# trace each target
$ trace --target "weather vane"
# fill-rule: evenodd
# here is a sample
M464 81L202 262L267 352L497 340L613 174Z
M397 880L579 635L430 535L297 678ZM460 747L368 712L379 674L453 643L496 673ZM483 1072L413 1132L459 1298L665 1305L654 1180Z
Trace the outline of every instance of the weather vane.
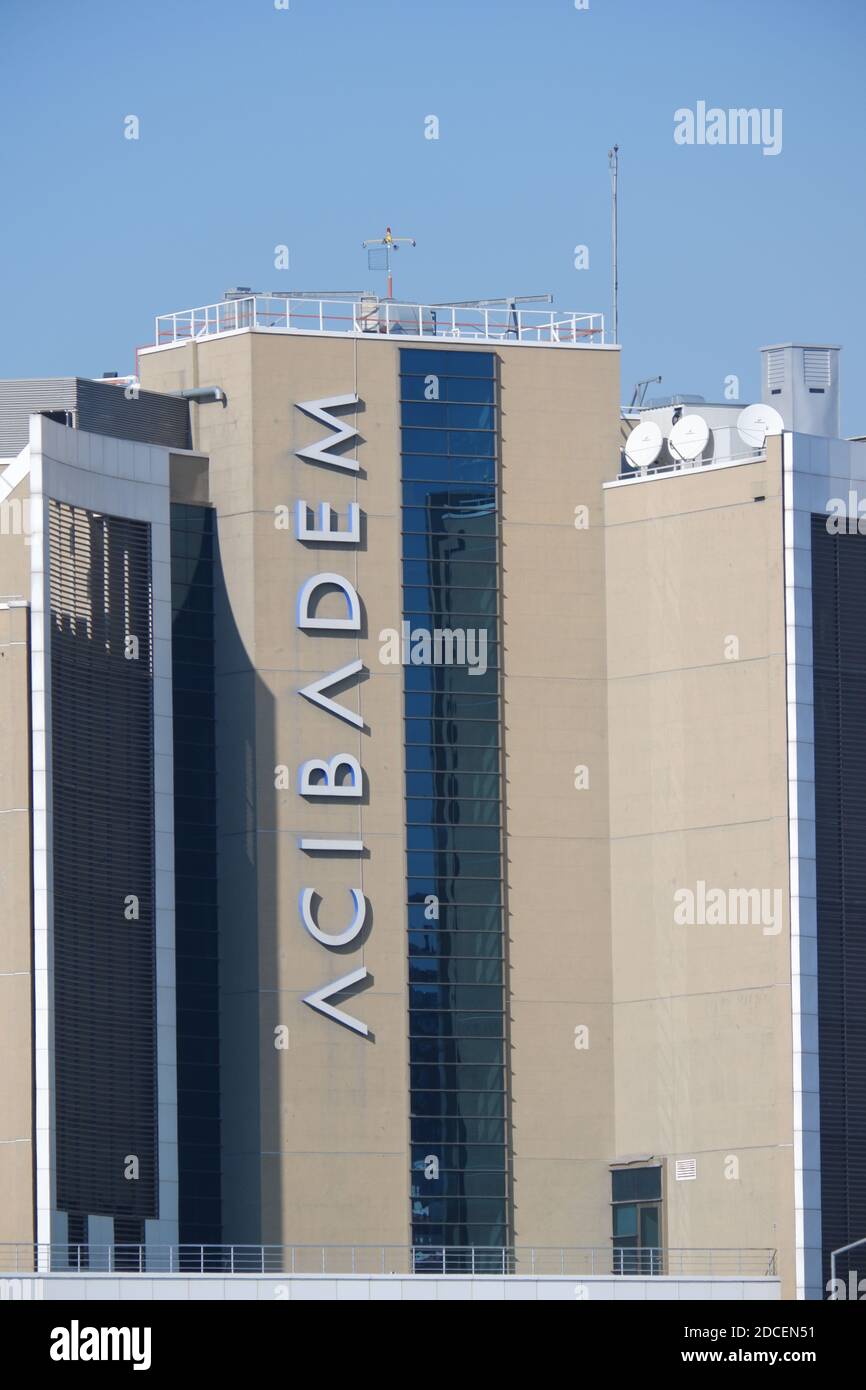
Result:
M365 240L362 244L363 248L368 250L368 268L375 270L385 269L387 273L387 296L388 300L393 300L393 280L391 262L392 252L396 252L403 243L415 247L417 242L414 238L402 237L393 237L390 225L386 230L384 237Z

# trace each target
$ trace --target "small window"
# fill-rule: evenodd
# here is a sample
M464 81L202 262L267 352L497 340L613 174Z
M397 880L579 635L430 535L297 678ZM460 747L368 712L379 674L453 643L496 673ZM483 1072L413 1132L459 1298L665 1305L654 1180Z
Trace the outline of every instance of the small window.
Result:
M660 1165L615 1169L611 1171L612 1204L612 1273L624 1275L656 1275L664 1272L661 1226L661 1208L662 1190Z
M661 1166L652 1166L613 1170L611 1175L612 1179L612 1202L644 1200L661 1200Z

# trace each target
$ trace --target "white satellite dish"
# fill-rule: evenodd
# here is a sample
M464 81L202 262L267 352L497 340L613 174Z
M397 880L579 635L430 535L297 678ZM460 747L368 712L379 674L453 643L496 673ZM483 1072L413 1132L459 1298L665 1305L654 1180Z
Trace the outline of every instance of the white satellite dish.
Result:
M673 457L683 461L691 461L703 454L709 439L709 428L703 417L693 414L684 416L673 426L668 439L669 449Z
M654 421L645 421L635 427L627 439L624 450L626 459L633 468L645 469L657 459L663 444L663 436L659 427Z
M784 428L783 418L775 408L761 403L756 403L744 409L740 414L737 421L737 427L741 440L749 447L759 449L763 447L767 434L781 434Z

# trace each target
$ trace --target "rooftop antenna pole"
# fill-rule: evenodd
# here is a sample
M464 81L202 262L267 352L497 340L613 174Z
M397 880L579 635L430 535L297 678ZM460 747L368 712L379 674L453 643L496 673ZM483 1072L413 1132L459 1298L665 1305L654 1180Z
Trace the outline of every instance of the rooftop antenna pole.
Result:
M612 320L613 342L619 343L618 316L619 286L618 281L618 164L619 146L615 145L608 152L609 167L611 176L611 246L612 268Z
M644 403L648 386L651 384L661 383L663 379L661 375L653 378L639 380L635 385L631 401L629 408L642 407Z
M390 226L386 230L385 236L381 238L369 239L362 242L363 248L368 249L368 267L372 269L382 269L382 264L377 259L377 253L384 253L384 266L387 271L387 296L388 300L393 300L393 281L391 259L392 252L396 252L402 243L416 247L416 239L406 237L393 237Z

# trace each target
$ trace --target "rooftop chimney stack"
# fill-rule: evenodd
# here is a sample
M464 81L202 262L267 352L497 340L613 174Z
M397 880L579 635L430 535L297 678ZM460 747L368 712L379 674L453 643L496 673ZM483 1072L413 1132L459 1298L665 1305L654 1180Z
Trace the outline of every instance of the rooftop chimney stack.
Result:
M839 374L839 346L804 345L789 343L762 348L762 402L775 407L781 414L786 429L808 435L839 438L841 433Z

